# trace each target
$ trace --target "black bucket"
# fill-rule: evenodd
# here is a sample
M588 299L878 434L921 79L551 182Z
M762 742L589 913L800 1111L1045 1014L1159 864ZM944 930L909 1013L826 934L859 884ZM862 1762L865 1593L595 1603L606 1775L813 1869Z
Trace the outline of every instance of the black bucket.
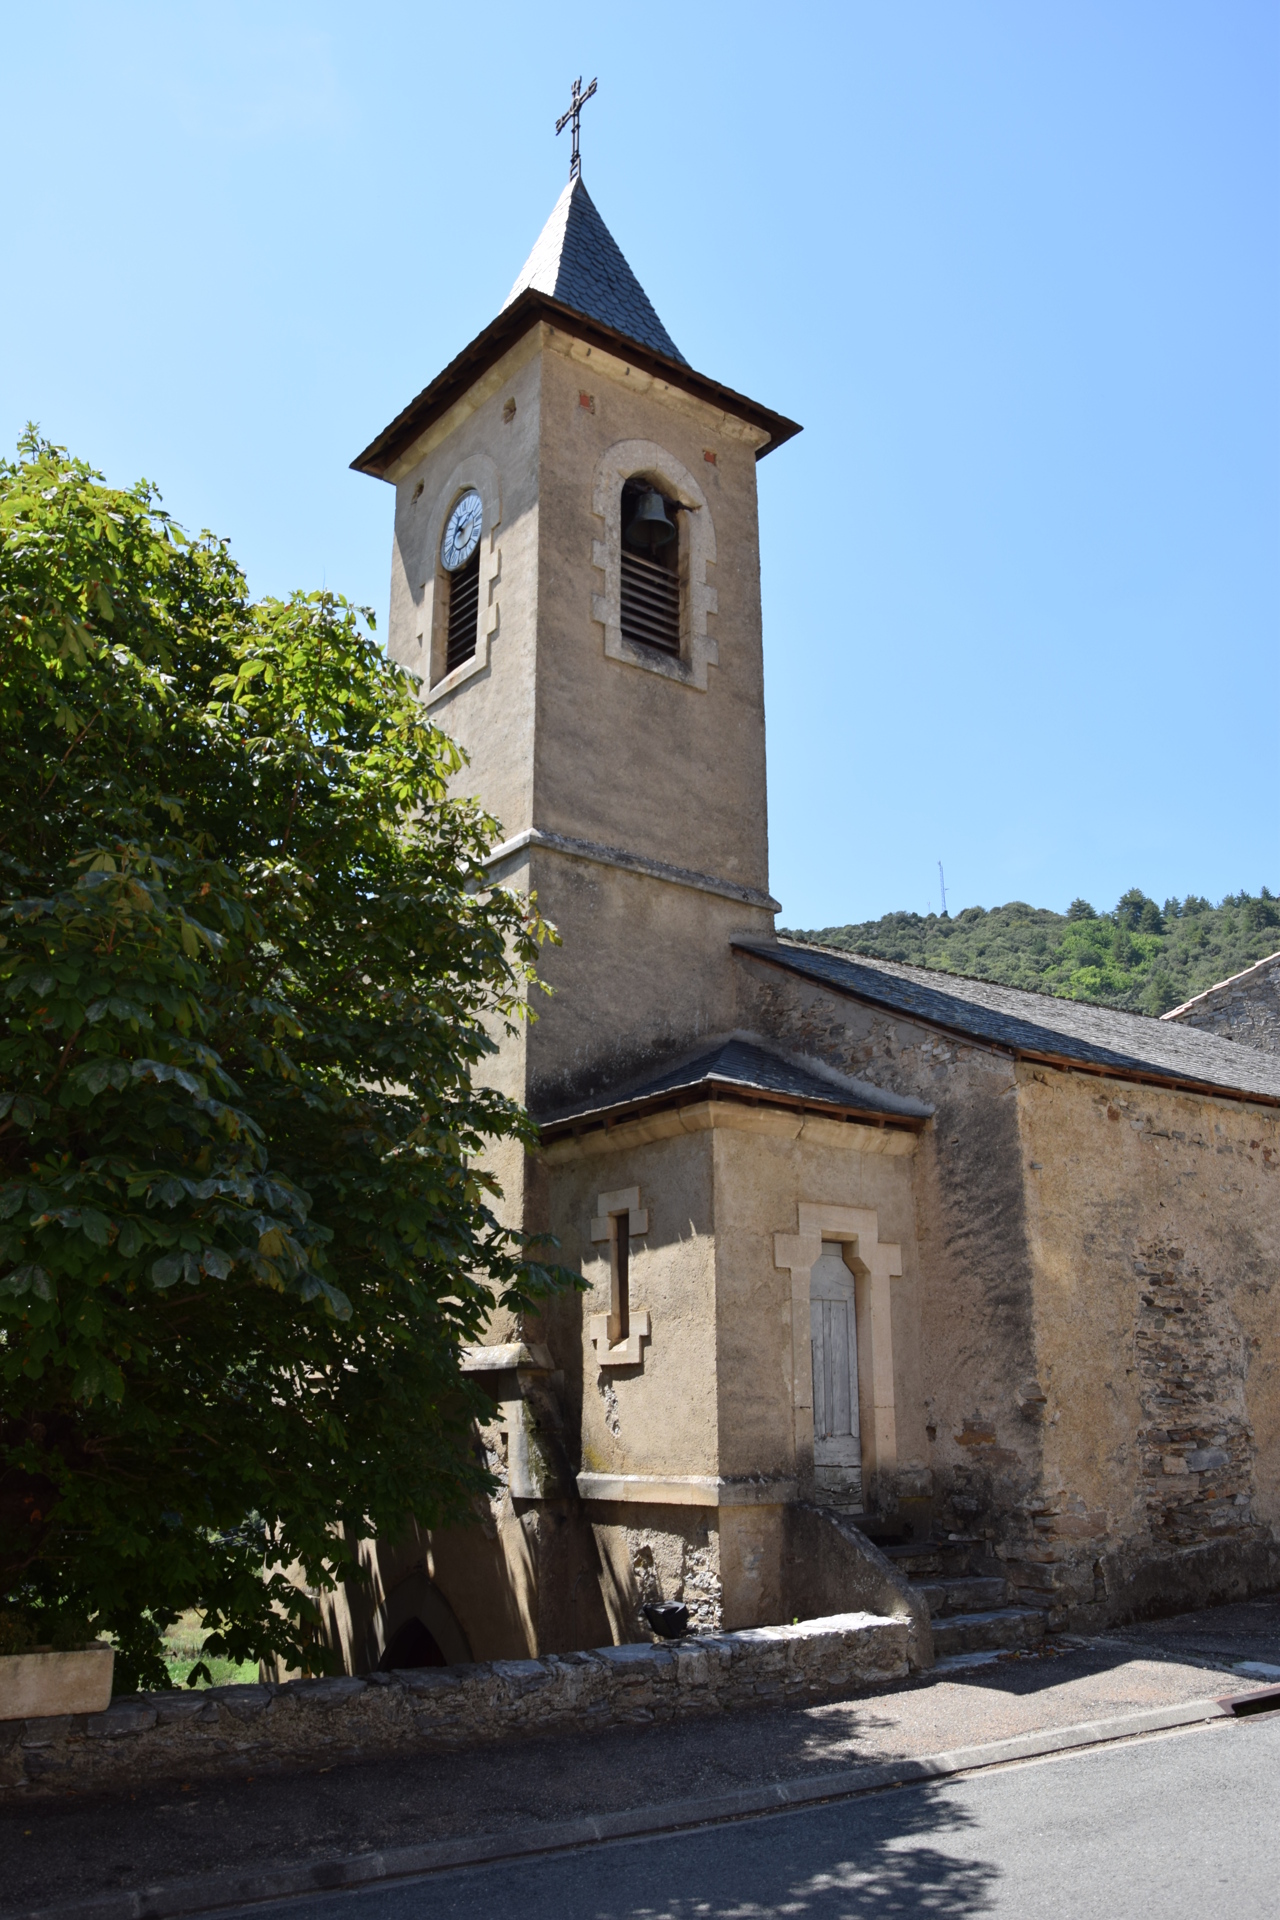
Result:
M644 1615L655 1634L664 1639L676 1639L684 1636L688 1630L688 1607L683 1603L670 1601L646 1604L643 1608Z

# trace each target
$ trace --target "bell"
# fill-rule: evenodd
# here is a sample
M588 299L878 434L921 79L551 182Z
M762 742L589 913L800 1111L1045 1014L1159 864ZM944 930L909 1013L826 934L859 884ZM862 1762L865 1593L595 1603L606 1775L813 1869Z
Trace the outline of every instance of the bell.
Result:
M625 531L626 543L635 548L648 548L652 553L677 538L677 529L667 517L663 497L655 490L651 489L641 495L636 512Z

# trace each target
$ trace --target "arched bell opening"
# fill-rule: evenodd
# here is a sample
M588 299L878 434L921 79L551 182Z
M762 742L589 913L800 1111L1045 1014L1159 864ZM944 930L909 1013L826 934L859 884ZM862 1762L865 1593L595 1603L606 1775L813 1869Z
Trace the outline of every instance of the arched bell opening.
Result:
M680 505L647 476L639 475L624 481L621 496L621 632L625 641L679 657L682 631Z

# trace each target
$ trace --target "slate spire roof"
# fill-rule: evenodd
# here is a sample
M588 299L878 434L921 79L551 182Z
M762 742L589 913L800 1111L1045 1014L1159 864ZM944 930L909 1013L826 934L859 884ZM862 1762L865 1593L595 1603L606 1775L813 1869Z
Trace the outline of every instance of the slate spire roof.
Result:
M647 348L681 364L688 364L675 346L592 201L579 174L566 185L505 302L503 311L530 287L589 318L605 324Z

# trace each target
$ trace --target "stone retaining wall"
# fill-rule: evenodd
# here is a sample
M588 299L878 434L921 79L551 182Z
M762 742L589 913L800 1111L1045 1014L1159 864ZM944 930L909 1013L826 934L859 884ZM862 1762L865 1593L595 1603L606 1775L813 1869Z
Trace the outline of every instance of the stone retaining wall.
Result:
M147 1781L275 1771L399 1753L439 1751L527 1734L572 1731L834 1697L906 1677L909 1620L854 1613L665 1644L629 1644L558 1656L373 1675L122 1697L103 1713L0 1723L0 1792L128 1788Z

